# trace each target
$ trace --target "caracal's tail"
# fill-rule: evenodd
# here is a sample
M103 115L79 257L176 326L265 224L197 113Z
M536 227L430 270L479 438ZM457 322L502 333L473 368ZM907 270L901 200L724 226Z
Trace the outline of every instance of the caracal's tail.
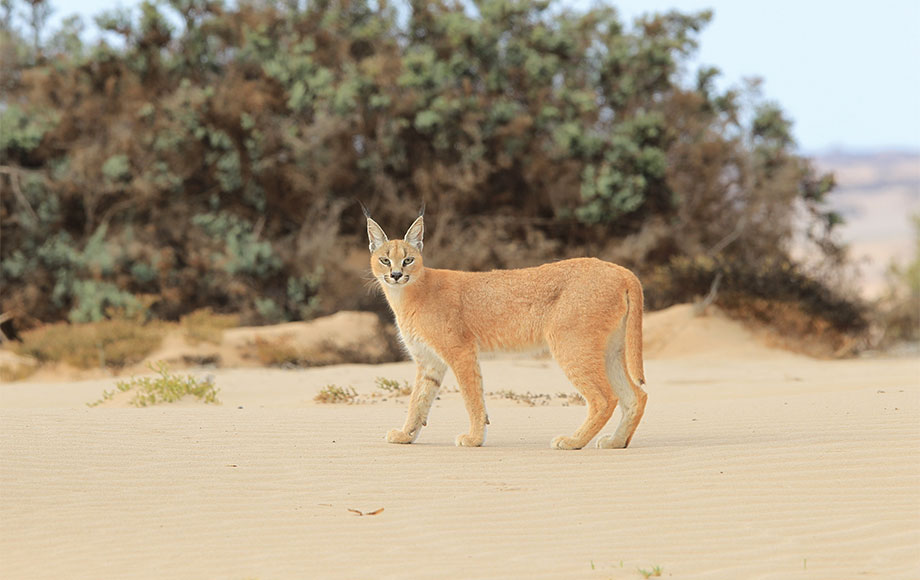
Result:
M641 386L645 384L643 357L642 321L644 309L644 301L642 287L636 278L631 278L628 284L626 295L627 304L625 342L625 350L624 354L627 373L636 386Z

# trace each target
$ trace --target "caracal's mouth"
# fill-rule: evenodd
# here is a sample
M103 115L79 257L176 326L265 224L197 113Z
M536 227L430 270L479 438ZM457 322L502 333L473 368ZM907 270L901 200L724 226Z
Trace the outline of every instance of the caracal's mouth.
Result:
M410 276L406 275L401 276L400 278L394 281L392 277L388 275L383 277L386 283L391 286L396 286L405 285L409 280Z

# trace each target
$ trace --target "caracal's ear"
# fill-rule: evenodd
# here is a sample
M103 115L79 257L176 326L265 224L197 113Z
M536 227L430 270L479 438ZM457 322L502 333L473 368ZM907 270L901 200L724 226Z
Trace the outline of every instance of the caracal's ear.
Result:
M383 230L370 216L369 212L363 204L360 204L367 220L367 229L369 241L369 249L372 253L388 242L388 238Z
M414 247L421 252L423 247L424 223L423 217L424 213L424 205L423 203L419 216L410 227L405 236L404 241Z

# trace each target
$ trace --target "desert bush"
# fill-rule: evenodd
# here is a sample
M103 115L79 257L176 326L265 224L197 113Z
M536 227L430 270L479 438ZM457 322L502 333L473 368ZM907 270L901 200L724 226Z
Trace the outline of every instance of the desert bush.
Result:
M119 368L142 361L160 345L164 334L163 326L156 323L142 325L130 320L114 319L84 324L74 324L60 323L48 325L22 333L23 343L13 343L14 353L34 357L40 364L58 362L63 362L82 369L97 368Z
M874 321L879 326L879 335L876 340L878 346L884 348L905 342L915 342L920 340L920 214L914 214L911 219L914 230L914 241L913 256L904 264L893 262L889 265L887 276L887 284L883 294L877 301L876 317Z
M868 329L868 306L855 297L839 294L817 280L817 276L804 272L803 267L789 260L774 262L768 260L756 265L703 257L674 259L669 264L657 267L646 279L646 301L650 309L659 309L687 301L688 297L716 304L734 318L754 322L759 326L771 327L786 338L782 346L820 356L848 355L865 346L865 334Z
M409 224L421 200L428 201L429 236L425 243L439 266L480 269L529 265L549 259L588 254L617 258L644 277L677 260L707 257L748 269L790 262L790 246L803 215L813 257L832 268L841 256L830 235L840 219L824 203L834 183L796 153L791 124L778 106L762 99L756 84L716 90L717 69L703 67L695 78L683 72L712 13L663 12L624 24L613 8L598 5L582 12L553 1L484 0L478 3L337 1L305 3L144 2L139 8L105 12L96 25L122 42L81 47L73 20L44 47L7 20L0 31L5 99L1 181L16 194L0 196L3 227L0 309L28 312L33 323L104 318L110 307L171 321L202 308L238 313L245 324L307 318L345 308L385 308L361 289L363 218L351 200L362 198L382 224ZM681 292L673 281L666 293Z
M0 149L12 156L27 154L39 146L47 133L53 129L58 118L58 114L52 110L41 110L31 109L27 111L17 105L11 105L0 111L0 125L3 129L0 133Z
M306 366L303 354L300 349L293 345L290 337L283 336L271 340L261 337L256 337L253 343L254 353L258 361L265 366L290 367L295 367Z
M180 318L180 325L184 331L186 341L193 345L205 342L219 345L222 340L224 330L235 327L239 325L239 316L231 314L216 314L209 308L202 308Z
M708 258L678 258L659 268L648 278L647 300L651 309L660 309L685 301L687 296L702 298L713 290L713 284L718 280L715 290L716 303L728 307L734 307L736 303L747 298L784 302L798 305L806 314L824 319L836 329L857 333L866 330L867 321L864 308L853 298L836 294L792 261L766 262L755 265Z

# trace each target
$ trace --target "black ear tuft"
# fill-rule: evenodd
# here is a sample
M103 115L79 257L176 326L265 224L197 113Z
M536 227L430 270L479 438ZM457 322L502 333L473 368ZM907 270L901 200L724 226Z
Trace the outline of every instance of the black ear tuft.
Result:
M363 212L365 217L369 219L371 218L371 216L368 210L363 203L359 200L357 200Z
M424 215L426 205L424 201L423 201L420 208L419 213L419 217L423 217Z

